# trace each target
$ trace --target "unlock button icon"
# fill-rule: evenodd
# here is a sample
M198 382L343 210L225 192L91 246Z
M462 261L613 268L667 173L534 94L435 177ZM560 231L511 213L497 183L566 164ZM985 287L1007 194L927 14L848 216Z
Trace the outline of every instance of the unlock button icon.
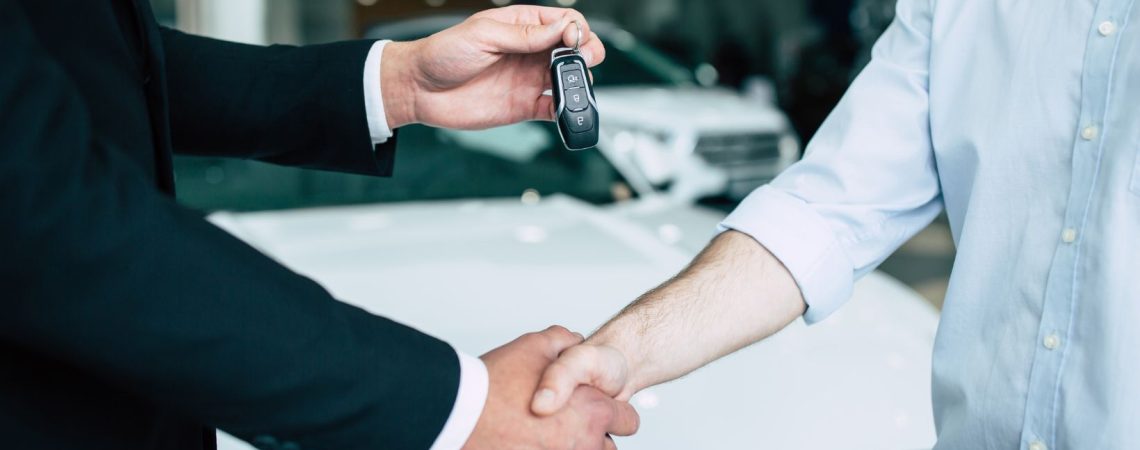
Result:
M588 105L588 100L586 90L587 89L581 88L568 89L564 98L568 110L576 112L585 110Z
M593 129L595 124L593 119L589 112L571 112L565 116L565 120L570 131L574 133L581 133L589 131Z

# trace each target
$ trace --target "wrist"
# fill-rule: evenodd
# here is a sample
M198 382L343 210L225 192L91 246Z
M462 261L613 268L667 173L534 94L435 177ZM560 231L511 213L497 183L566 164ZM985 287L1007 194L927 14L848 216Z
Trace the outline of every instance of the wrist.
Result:
M641 390L654 384L646 374L651 370L646 366L644 358L638 356L647 354L637 346L636 340L626 336L620 330L625 328L619 319L609 324L583 343L583 344L598 347L603 351L615 355L622 360L625 382L616 398L626 400Z
M417 54L414 48L416 42L391 42L386 45L382 57L380 79L385 115L389 128L394 129L417 122L416 115L416 100L418 93L418 84L414 75L416 66L415 58Z

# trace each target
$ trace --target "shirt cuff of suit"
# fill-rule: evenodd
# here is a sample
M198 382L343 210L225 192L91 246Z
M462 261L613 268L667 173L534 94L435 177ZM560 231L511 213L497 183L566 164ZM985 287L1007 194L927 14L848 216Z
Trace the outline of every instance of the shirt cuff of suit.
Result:
M489 377L486 367L480 359L457 351L460 368L460 382L455 402L451 413L442 430L436 439L430 450L458 450L462 448L475 428L484 406L488 394L489 384Z
M373 145L384 143L394 134L387 122L382 93L382 88L380 80L382 57L384 48L391 40L382 40L374 43L366 57L363 76L364 86L365 105L369 129Z
M750 194L718 227L722 231L731 229L747 234L757 241L783 263L795 280L808 306L804 316L805 322L812 324L824 319L845 303L852 294L854 279L854 266L830 225L805 201L791 194L771 186L764 186Z

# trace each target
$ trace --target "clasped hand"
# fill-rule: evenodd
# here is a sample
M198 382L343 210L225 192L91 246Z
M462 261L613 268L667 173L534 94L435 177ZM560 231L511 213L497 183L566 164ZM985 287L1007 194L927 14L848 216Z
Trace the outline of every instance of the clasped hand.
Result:
M627 402L618 400L592 387L565 384L566 389L557 410L540 415L533 414L529 407L540 376L565 350L581 343L582 336L556 326L539 333L531 333L482 356L489 374L489 389L486 404L473 432L464 448L468 450L616 450L616 446L609 435L629 436L636 432L639 425L639 416Z

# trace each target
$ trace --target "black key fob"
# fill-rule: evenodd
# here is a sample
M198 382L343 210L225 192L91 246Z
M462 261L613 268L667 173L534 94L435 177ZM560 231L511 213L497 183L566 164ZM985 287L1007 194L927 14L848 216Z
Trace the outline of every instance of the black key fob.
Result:
M561 48L552 51L551 68L552 92L555 116L559 132L565 146L570 150L581 150L591 148L597 145L599 137L599 117L591 82L588 75L587 66L579 51L569 48Z

